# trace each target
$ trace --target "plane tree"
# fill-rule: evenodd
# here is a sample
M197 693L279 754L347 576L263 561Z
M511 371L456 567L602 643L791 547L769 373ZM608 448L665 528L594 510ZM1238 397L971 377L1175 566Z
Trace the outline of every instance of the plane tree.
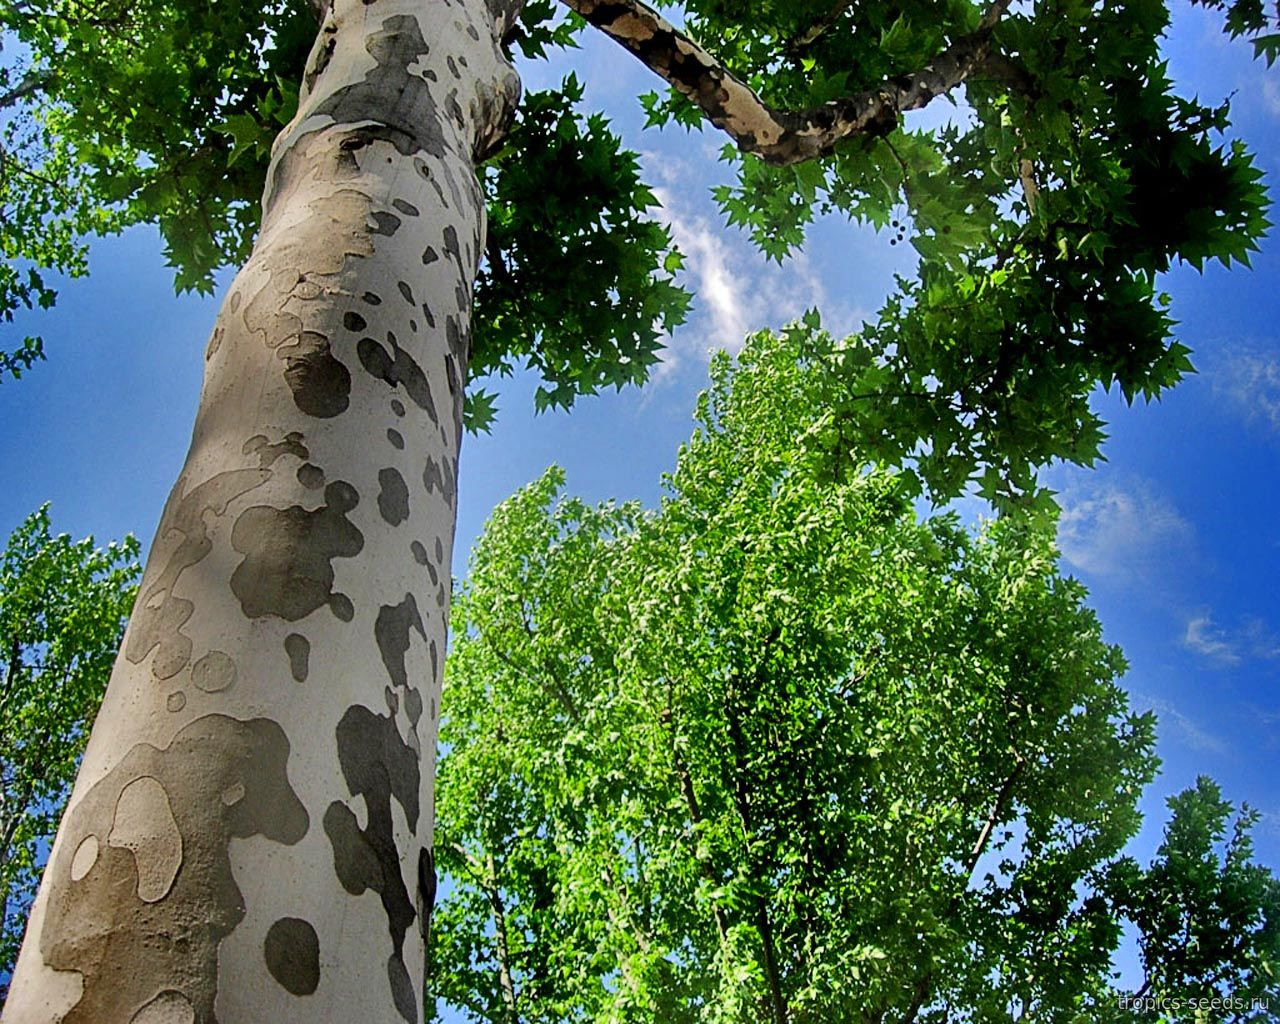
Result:
M686 305L668 235L645 215L654 198L602 117L579 109L577 82L521 97L513 56L549 59L579 31L603 31L657 74L657 93L643 97L655 122L705 120L724 134L739 175L717 198L770 256L785 257L815 213L833 211L899 233L921 256L833 378L823 440L835 451L870 436L869 459L914 459L916 479L940 498L972 481L1006 505L1034 491L1033 468L1055 457L1089 463L1102 437L1086 397L1099 384L1154 396L1190 367L1157 291L1156 276L1177 261L1243 261L1267 224L1260 176L1242 143L1223 141L1229 111L1177 96L1158 51L1170 11L1154 0L880 4L688 2L676 28L639 0L336 0L324 2L2 0L0 23L20 44L1 93L7 124L29 124L35 149L5 145L6 254L38 277L7 275L0 303L51 302L38 267L78 258L72 248L42 249L33 222L57 225L67 246L94 217L158 221L181 285L207 286L213 266L243 260L211 334L190 452L163 514L123 647L33 913L6 1011L6 1021L347 1019L360 1012L420 1020L424 938L433 885L432 785L461 431L493 416L493 398L467 381L525 366L541 376L540 405L644 379ZM1227 7L1225 28L1275 55L1274 13L1254 0ZM912 112L945 97L962 97L969 114L947 128L912 129ZM71 188L40 206L37 183L52 166L73 167ZM35 357L27 344L9 354L20 369Z
M816 426L834 345L799 330L753 337L735 368L721 356L658 509L585 503L563 493L564 474L554 468L496 509L476 547L454 610L456 633L443 695L436 846L444 883L432 927L432 981L437 997L484 1024L558 1024L571 1021L800 1024L1166 1020L1262 1021L1280 993L1273 973L1280 950L1280 883L1251 856L1249 833L1257 814L1235 811L1209 779L1173 799L1163 844L1148 867L1121 852L1139 826L1138 799L1155 774L1154 715L1134 713L1121 686L1124 656L1106 642L1080 583L1059 574L1052 525L1015 515L969 531L951 515L920 520L901 475L868 470L832 483ZM1116 979L1124 930L1136 935L1141 974L1124 987Z

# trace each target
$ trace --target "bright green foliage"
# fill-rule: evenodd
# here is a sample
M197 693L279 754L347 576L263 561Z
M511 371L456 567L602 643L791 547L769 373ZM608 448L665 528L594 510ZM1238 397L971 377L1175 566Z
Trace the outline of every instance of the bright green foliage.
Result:
M66 534L52 536L47 505L28 517L11 535L0 563L0 664L0 868L0 977L10 975L45 857L70 790L91 723L101 701L136 590L138 543L132 536L99 550L90 538L74 543Z
M1111 1019L1111 964L1125 918L1138 924L1172 979L1167 937L1142 908L1163 907L1208 927L1204 891L1238 897L1219 919L1255 929L1255 940L1204 948L1214 992L1276 960L1277 898L1275 884L1237 841L1238 870L1201 892L1157 863L1148 873L1116 857L1140 824L1135 802L1155 771L1152 716L1132 714L1116 681L1125 663L1104 641L1079 583L1059 576L1049 529L1009 516L974 537L948 516L920 523L898 478L875 471L831 477L827 452L811 443L824 418L814 398L830 373L799 332L755 336L735 369L721 356L658 513L558 498L563 475L553 470L498 509L474 552L467 584L454 605L455 642L445 677L436 856L449 881L433 921L436 992L482 1022L715 1022L1008 1021L1021 1010L1042 1021ZM1171 831L1203 846L1216 840L1222 821L1177 810Z
M1202 777L1195 787L1169 800L1172 818L1154 864L1144 873L1128 858L1113 866L1107 885L1110 896L1139 929L1141 954L1147 990L1171 998L1206 1000L1226 992L1241 1000L1270 999L1273 1008L1280 997L1280 981L1274 974L1280 943L1280 883L1266 870L1252 862L1251 829L1259 815L1246 809L1232 823L1233 805L1222 799L1218 785Z

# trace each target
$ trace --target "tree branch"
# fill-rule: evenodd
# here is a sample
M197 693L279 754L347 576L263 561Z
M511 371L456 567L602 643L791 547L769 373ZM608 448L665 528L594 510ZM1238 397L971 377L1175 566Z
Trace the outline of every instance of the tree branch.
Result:
M28 72L18 84L10 91L0 96L0 109L7 108L22 99L34 93L43 91L54 84L54 74L48 70L39 72Z
M732 137L741 149L776 165L789 165L828 154L841 140L858 135L884 136L897 126L900 113L921 108L962 82L987 59L992 31L1012 0L994 0L984 15L977 30L955 40L920 71L887 79L872 89L801 111L778 110L765 103L752 89L731 74L717 59L640 0L561 0L567 6L624 47L703 111L712 123Z

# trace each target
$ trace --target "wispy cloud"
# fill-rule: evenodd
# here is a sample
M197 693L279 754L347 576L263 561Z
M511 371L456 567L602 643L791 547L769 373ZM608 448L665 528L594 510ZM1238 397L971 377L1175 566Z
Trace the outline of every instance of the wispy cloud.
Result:
M776 328L816 306L824 312L824 325L835 334L848 334L860 325L866 313L829 300L820 275L802 251L779 266L767 262L744 233L724 229L701 191L673 187L686 171L679 159L656 153L645 153L645 166L660 183L653 191L661 204L656 216L670 228L676 245L686 258L685 281L695 295L692 321L677 331L665 354L666 373L691 354L703 362L716 348L739 352L748 333L765 328Z
M1280 658L1280 640L1266 622L1256 617L1246 617L1228 628L1214 623L1211 613L1203 612L1195 615L1188 620L1182 642L1187 648L1221 665L1237 665L1247 660L1267 660Z
M1230 357L1209 366L1206 372L1215 393L1235 406L1249 419L1262 422L1271 429L1280 431L1280 358L1254 350L1235 351ZM1280 86L1276 86L1277 104L1280 109Z
M1159 494L1145 481L1137 479L1122 483L1089 481L1080 486L1068 488L1060 497L1063 508L1059 525L1059 546L1065 560L1074 567L1093 576L1119 582L1142 582L1173 561L1184 557L1194 540L1194 530L1168 500Z
M1132 693L1131 698L1136 709L1154 711L1167 738L1173 739L1195 752L1224 756L1232 753L1232 746L1214 733L1182 712L1167 700L1140 693Z
M1238 664L1242 659L1236 645L1221 628L1215 625L1209 615L1202 615L1191 619L1187 624L1183 639L1184 645L1193 651L1215 661L1229 665Z
M1280 84L1272 77L1266 77L1263 82L1262 95L1266 109L1274 116L1280 117Z

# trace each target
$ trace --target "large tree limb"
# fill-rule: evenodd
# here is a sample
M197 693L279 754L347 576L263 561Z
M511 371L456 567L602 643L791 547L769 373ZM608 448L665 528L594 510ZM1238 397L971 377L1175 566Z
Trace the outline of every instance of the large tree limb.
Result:
M993 0L976 30L955 40L919 71L885 80L869 90L801 111L779 110L765 103L751 88L733 76L717 59L640 0L561 0L567 6L624 47L701 109L709 120L735 140L740 148L776 165L790 165L829 153L840 140L859 135L885 135L894 129L902 112L921 108L962 83L986 59L992 31L1012 0Z

